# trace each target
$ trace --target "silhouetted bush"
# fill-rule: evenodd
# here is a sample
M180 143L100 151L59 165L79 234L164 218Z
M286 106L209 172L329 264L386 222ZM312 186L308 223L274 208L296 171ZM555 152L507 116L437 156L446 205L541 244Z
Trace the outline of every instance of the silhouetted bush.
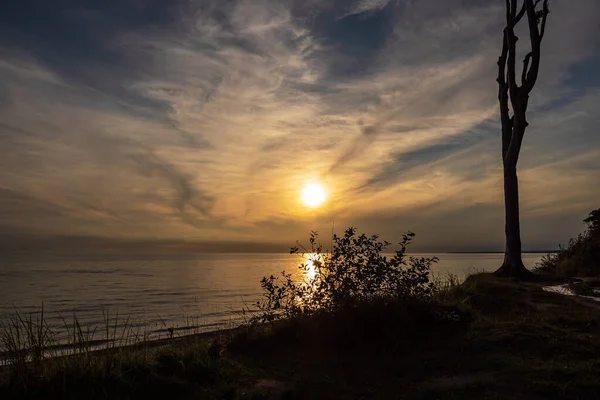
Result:
M570 239L567 247L561 246L558 252L549 254L543 257L536 267L537 271L543 273L554 274L558 276L570 277L577 276L600 276L600 209L596 209L590 213L588 217L584 221L588 226L586 230L575 238Z
M426 299L432 294L433 286L429 278L431 265L437 261L437 257L406 257L406 250L415 235L411 231L403 235L399 250L390 258L381 254L392 244L386 241L379 241L378 236L357 235L353 227L347 229L342 236L334 235L332 239L332 253L324 253L322 246L318 243L317 232L312 232L310 236L310 249L295 247L291 249L291 254L301 254L307 260L298 267L303 278L295 280L292 274L283 271L280 277L271 276L263 278L261 282L265 298L257 303L260 313L252 320L256 322L267 322L282 318L287 318L313 314L322 311L336 311L355 307L364 302L379 299L419 298Z

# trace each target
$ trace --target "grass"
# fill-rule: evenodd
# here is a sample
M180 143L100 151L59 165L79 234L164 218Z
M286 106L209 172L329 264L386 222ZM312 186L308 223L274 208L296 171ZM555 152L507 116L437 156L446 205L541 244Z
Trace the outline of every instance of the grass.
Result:
M484 274L468 277L465 282L445 285L430 302L408 301L377 301L337 314L326 313L224 332L220 334L163 341L160 347L145 343L124 347L115 346L103 352L85 351L72 356L40 357L36 355L49 351L46 326L41 318L20 316L8 322L0 332L3 343L14 343L13 349L31 348L27 359L19 350L14 353L20 362L3 368L0 387L0 398L87 398L147 399L151 398L204 399L360 399L596 399L600 389L598 374L600 365L600 310L595 303L545 292L538 286L515 283ZM76 323L70 323L73 341L84 346L87 337L94 336ZM114 338L119 329L111 329L108 336Z

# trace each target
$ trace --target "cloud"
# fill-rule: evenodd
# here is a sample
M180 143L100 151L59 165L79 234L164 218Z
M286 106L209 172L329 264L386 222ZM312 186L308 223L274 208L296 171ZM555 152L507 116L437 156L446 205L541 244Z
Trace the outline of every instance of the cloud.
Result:
M157 174L166 180L174 189L177 194L174 204L174 208L179 212L184 220L194 225L195 221L188 213L190 209L201 214L202 217L210 217L210 211L214 202L213 198L197 191L188 178L172 165L161 160L150 152L145 154L131 154L130 156L139 166L142 174Z
M377 11L385 8L391 0L361 0L352 5L352 6L348 12L341 18L349 16L373 11Z
M292 242L312 226L334 218L394 234L401 232L399 219L408 218L416 231L421 225L439 245L461 222L491 214L488 228L474 228L465 238L484 245L501 242L501 228L490 228L502 216L501 169L499 158L495 71L501 36L503 6L483 1L267 1L126 1L113 4L81 1L33 7L27 2L12 2L0 18L0 144L5 155L0 160L0 202L11 203L10 230L122 236L246 240L258 237ZM592 72L596 64L600 33L594 13L600 6L593 0L584 0L578 8L556 0L545 40L540 80L531 97L530 126L526 136L520 166L524 226L531 238L540 232L528 222L556 215L576 215L593 206L593 177L600 167L595 163L598 87ZM306 211L298 201L299 186L311 179L322 179L330 190L330 202L321 210Z

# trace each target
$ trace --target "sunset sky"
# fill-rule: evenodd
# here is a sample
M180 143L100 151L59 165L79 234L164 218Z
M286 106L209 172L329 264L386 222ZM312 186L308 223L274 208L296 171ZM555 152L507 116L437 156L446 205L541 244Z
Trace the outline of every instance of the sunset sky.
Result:
M503 205L496 72L504 19L504 2L500 0L300 0L104 0L7 0L0 13L0 234L17 236L31 234L107 236L114 238L171 239L289 243L305 238L312 228L325 232L351 225L393 241L411 228L421 249L464 250L503 249ZM600 0L553 0L543 44L540 78L531 96L529 122L519 164L523 249L554 248L584 228L581 221L600 201ZM308 208L300 201L302 188L307 182L321 182L328 196L321 207ZM521 32L520 48L528 44L527 35Z

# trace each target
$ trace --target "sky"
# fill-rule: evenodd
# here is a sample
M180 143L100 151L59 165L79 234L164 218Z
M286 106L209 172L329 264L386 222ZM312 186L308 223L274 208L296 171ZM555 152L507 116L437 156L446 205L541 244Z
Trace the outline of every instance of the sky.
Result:
M505 2L484 0L183 0L55 1L6 0L0 18L0 235L41 235L96 236L107 238L239 242L293 243L315 229L326 235L350 225L395 242L406 229L416 232L416 250L501 250L503 246L503 201L496 71L502 36ZM600 204L600 134L600 73L600 3L596 0L553 0L543 44L540 76L530 98L529 121L519 164L523 249L554 248L583 229L582 219ZM322 207L311 209L299 202L302 186L314 181L323 183L329 196ZM521 52L528 43L523 25L519 31Z

